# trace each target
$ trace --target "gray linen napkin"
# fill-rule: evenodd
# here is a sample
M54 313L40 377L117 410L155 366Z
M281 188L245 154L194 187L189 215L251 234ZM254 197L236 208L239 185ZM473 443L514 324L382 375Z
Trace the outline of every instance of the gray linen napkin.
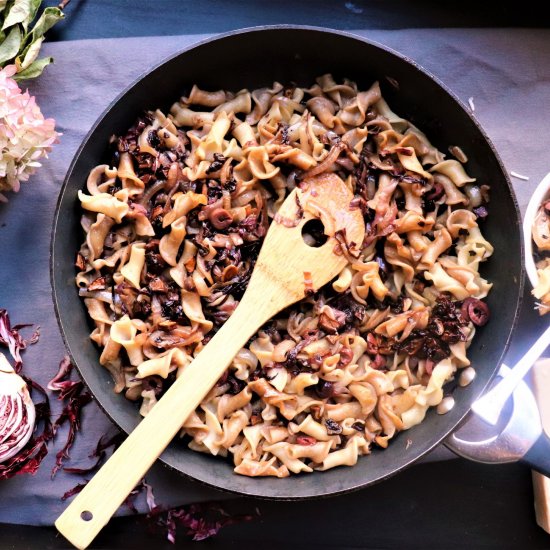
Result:
M33 322L41 326L41 342L25 351L24 360L29 373L44 385L54 374L65 352L54 316L48 272L50 231L58 192L69 164L80 142L95 120L115 96L143 72L167 56L201 39L203 35L91 40L45 44L44 51L56 60L30 88L46 116L55 118L63 135L44 165L18 195L11 195L9 204L0 206L0 305L11 313L13 323ZM533 188L550 167L550 150L546 136L550 121L550 30L492 29L460 30L441 30L357 31L363 35L397 49L413 58L441 79L465 102L474 97L476 115L494 142L508 169L531 176L529 182L517 181L516 191L523 210ZM0 483L0 522L42 525L50 525L64 508L59 496L81 481L81 477L59 472L54 481L49 478L59 443L52 449L36 476L20 476ZM204 487L156 465L146 477L155 486L157 500L166 506L225 497L222 493ZM93 402L84 411L82 432L78 435L71 454L70 466L89 465L88 456L102 434L114 428ZM441 446L424 460L440 460L454 456ZM146 510L142 498L137 504L141 512ZM53 400L54 412L59 415L59 405Z

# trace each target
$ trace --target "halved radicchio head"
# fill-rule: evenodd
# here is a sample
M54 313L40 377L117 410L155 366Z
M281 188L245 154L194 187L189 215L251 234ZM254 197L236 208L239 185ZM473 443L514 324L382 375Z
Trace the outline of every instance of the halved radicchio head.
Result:
M5 357L0 352L0 463L18 454L29 440L33 432L35 421L35 408L30 396L26 383L13 369Z

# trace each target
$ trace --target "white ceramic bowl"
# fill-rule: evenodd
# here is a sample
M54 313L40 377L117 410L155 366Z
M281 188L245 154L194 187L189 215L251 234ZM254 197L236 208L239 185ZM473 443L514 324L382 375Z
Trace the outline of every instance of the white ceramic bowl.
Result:
M534 288L538 283L538 277L535 262L533 255L533 250L534 244L532 240L532 225L538 210L544 200L550 198L550 173L548 173L539 184L535 190L528 204L523 223L523 233L525 253L525 266L527 275Z

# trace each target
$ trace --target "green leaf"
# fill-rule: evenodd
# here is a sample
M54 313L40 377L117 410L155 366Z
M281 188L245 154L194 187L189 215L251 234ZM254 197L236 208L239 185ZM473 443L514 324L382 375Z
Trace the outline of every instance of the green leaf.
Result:
M53 62L53 57L45 57L35 61L28 67L22 71L15 74L13 78L18 81L35 78L41 75L43 71L46 66Z
M21 34L18 26L14 26L4 41L0 45L0 64L2 64L16 56L19 50L21 42Z
M0 28L3 24L3 20L7 17L9 11L10 11L11 7L15 1L16 0L0 0L0 2L2 6L0 9Z
M2 27L3 30L12 26L21 22L26 32L28 25L32 7L31 4L32 0L16 0L12 7L11 7Z
M45 9L29 34L25 38L23 47L22 47L18 57L20 60L26 58L29 50L36 42L40 41L40 45L44 38L44 34L60 20L64 18L64 14L57 8L50 7ZM38 0L39 3L42 0Z
M39 8L42 2L42 0L31 0L31 8L28 21L29 21L29 23L33 21L37 14Z
M23 70L30 66L37 58L44 38L42 37L37 40L30 45L26 50L24 54L23 60L21 62L21 70Z
M45 34L49 29L53 27L56 23L64 18L64 14L59 8L55 7L47 7L42 13L40 17L37 21L32 30L31 42L34 42Z

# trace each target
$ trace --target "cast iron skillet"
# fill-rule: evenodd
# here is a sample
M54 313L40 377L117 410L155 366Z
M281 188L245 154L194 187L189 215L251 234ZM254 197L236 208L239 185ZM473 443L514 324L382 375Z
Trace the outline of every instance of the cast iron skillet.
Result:
M99 352L90 339L90 324L74 283L74 258L83 237L79 222L81 214L76 191L84 189L88 173L97 163L108 162L107 146L110 135L125 132L144 109L167 108L196 83L202 88L236 90L270 85L274 80L308 86L321 74L332 72L337 79L347 77L356 81L363 90L378 78L384 96L393 110L422 129L442 151L449 145L460 145L469 157L468 172L480 182L492 185L490 215L483 227L484 233L495 248L495 253L482 270L483 275L495 284L487 301L492 313L490 324L478 330L469 355L478 375L470 386L455 390L456 406L446 416L430 411L422 424L397 436L386 451L374 450L370 456L361 458L356 466L280 479L249 478L234 474L230 462L191 451L179 442L172 443L160 460L185 475L217 488L243 494L269 498L296 499L345 493L384 479L403 469L431 450L455 429L468 412L470 405L483 391L500 365L516 321L523 285L522 260L523 256L518 209L511 185L493 146L479 125L450 91L413 61L383 46L346 33L307 27L282 26L257 28L229 33L204 42L182 51L146 73L117 98L102 115L88 134L72 162L59 197L53 228L51 267L54 300L60 328L70 355L99 404L117 425L129 433L140 420L136 405L113 392L110 374L98 364Z

